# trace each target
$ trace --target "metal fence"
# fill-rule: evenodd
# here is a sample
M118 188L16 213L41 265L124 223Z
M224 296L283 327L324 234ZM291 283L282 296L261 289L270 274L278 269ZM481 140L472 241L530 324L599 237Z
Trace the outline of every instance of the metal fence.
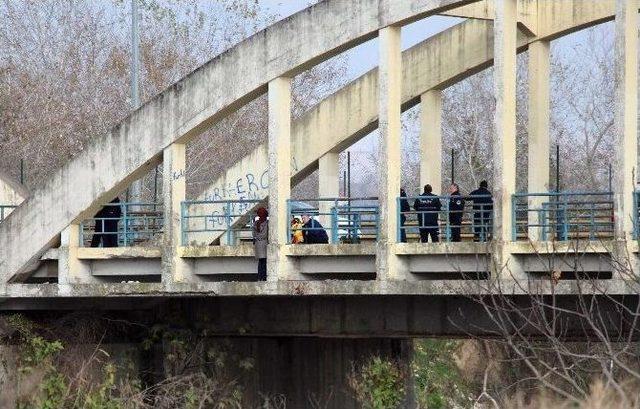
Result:
M150 243L160 240L163 231L164 219L161 203L144 203L132 202L130 203L111 203L104 205L101 212L104 216L87 219L80 224L80 247L128 247Z
M433 241L457 242L462 241L490 241L493 225L493 204L491 196L481 195L473 196L420 196L398 197L396 205L397 213L397 242L418 241L424 242ZM426 199L432 201L427 210L418 201ZM439 202L440 209L435 208ZM405 209L403 212L403 201Z
M263 201L259 200L220 200L218 201L183 201L181 207L181 219L182 245L208 245L219 239L227 245L237 245L244 241L250 242L252 238L252 228L255 217L255 211Z
M614 208L612 192L559 192L557 193L524 193L512 195L512 217L514 221L512 235L513 241L535 238L543 241L554 240L562 241L582 239L586 240L605 239L614 238Z
M379 212L378 199L373 197L365 198L317 198L297 200L287 200L287 210L289 221L289 228L288 233L289 243L304 243L304 238L315 237L323 236L322 231L326 233L326 241L335 244L360 243L364 241L377 241L379 230ZM304 224L307 217L312 221Z
M17 206L13 205L0 205L0 222L6 218Z

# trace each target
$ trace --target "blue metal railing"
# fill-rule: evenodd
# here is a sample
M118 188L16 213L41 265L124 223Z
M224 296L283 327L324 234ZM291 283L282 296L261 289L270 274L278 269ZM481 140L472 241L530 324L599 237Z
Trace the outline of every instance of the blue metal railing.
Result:
M102 217L94 217L83 221L80 225L80 247L131 247L142 243L160 239L163 231L164 217L161 203L155 203L128 202L129 203L111 203L104 205L101 212L106 214Z
M535 231L535 236L543 241L552 240L565 241L575 239L585 239L592 240L606 238L612 238L614 234L614 208L612 192L552 192L550 193L520 193L512 196L512 210L513 224L512 237L513 241L529 239L531 233Z
M13 205L0 205L0 222L6 218L17 206Z
M288 230L289 243L297 243L310 233L323 231L327 233L328 242L335 244L346 243L359 243L364 240L378 241L380 219L379 212L378 199L374 197L367 198L317 198L297 200L287 200L287 212L289 221ZM307 217L314 220L313 227L309 224L303 225Z
M494 214L492 196L476 195L474 196L421 196L397 197L396 208L397 212L397 242L404 242L413 240L412 235L419 235L420 242L435 241L443 241L447 242L467 240L484 241L490 240L492 231ZM426 206L418 201L431 199L431 204ZM409 210L402 211L403 200ZM435 208L438 202L441 209Z
M181 218L182 246L193 244L208 244L223 236L227 245L234 245L243 240L252 240L252 228L255 217L255 211L263 201L259 200L220 200L216 201L184 201L181 205Z

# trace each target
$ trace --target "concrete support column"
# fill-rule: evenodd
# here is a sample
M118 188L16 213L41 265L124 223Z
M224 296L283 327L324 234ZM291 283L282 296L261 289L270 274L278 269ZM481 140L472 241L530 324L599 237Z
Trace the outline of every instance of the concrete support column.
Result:
M493 256L494 274L510 276L520 276L524 274L521 267L511 255L508 244L512 239L512 231L515 221L512 217L512 196L515 192L516 186L516 90L517 0L503 0L495 3L496 11L494 27L494 77L496 104L495 121L495 136L493 152L494 160L494 205Z
M397 242L397 199L399 195L401 180L400 168L401 158L401 82L402 78L401 55L401 27L388 27L381 30L379 34L380 56L379 75L379 187L380 229L377 256L377 276L379 280L400 279L404 278L398 257L395 253L395 246Z
M637 50L638 40L638 8L635 1L617 0L615 24L616 30L615 58L616 64L616 110L615 114L616 136L616 164L613 187L615 200L615 229L617 238L623 240L631 240L633 236L634 204L633 196L635 191L637 176L637 154L638 64Z
M196 276L192 274L191 264L188 260L181 258L178 254L178 247L182 246L181 211L181 204L186 198L186 144L175 143L163 150L163 189L164 221L164 236L162 250L162 283L170 284L196 281Z
M442 150L441 122L442 106L442 92L439 90L430 90L421 95L421 120L420 143L420 181L419 192L422 192L424 185L431 184L435 192L440 192L442 188L442 160L441 156Z
M319 163L319 198L335 198L339 197L340 180L339 179L339 153L329 152L320 158ZM333 202L319 202L319 208L321 213L330 213L335 203ZM322 216L320 219L321 224L326 228L331 226L331 216Z
M269 109L268 137L269 177L269 238L267 268L267 280L290 279L292 271L291 264L284 251L289 239L288 234L288 226L287 201L291 195L291 78L280 77L271 81L268 86L268 103Z
M528 138L528 191L534 193L548 192L550 175L549 168L550 163L549 156L550 147L549 126L550 94L549 90L550 66L550 43L546 41L536 41L529 45L529 77ZM540 209L546 199L542 197L531 197L529 201L529 209ZM530 227L528 233L531 240L536 241L540 239L541 227ZM539 224L538 214L529 212L529 225Z
M68 284L97 283L101 281L92 276L90 267L87 262L79 259L78 254L80 246L80 230L81 226L78 224L72 224L61 232L61 241L58 258L58 284Z

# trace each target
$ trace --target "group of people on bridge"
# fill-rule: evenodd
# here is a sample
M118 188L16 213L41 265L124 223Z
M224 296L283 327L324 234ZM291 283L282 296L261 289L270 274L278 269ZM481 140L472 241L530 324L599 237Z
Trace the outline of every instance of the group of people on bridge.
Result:
M467 196L462 196L458 184L453 183L448 187L449 195L446 199L446 214L450 235L450 242L460 242L465 205L465 199L473 202L473 225L474 241L487 241L491 232L493 204L492 194L488 189L488 182L484 180L480 182L479 188L473 191ZM400 213L400 242L407 242L406 223L408 214L416 214L421 243L427 243L431 238L431 242L435 243L440 241L440 224L439 220L442 209L442 202L440 197L434 194L432 186L427 183L422 194L415 199L412 212L405 190L401 188Z

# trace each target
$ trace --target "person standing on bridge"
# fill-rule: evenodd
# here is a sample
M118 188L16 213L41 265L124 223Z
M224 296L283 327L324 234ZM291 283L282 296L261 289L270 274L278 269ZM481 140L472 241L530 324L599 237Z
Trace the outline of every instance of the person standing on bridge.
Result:
M400 243L406 243L407 241L406 228L404 227L406 222L407 216L411 209L408 201L406 192L404 188L401 188L400 191Z
M449 204L449 224L451 235L451 242L461 242L461 229L465 202L459 191L459 187L456 183L452 183L449 188L450 197Z
M327 244L329 241L326 231L323 227L320 222L314 219L308 214L302 214L302 220L304 224L302 229L303 233L303 244Z
M438 216L442 206L440 200L436 195L432 193L432 186L428 183L424 188L423 194L414 201L414 209L417 213L421 243L427 243L430 235L433 243L439 242L439 235Z
M91 241L91 247L99 247L101 242L103 248L109 248L118 247L118 224L122 214L120 203L120 199L117 197L95 214L94 219L95 219L94 234Z
M469 194L472 199L474 215L473 217L474 241L479 242L488 240L491 231L493 204L492 194L488 189L488 184L486 180L482 180L479 185L479 188L473 191Z
M257 211L258 218L254 223L252 231L254 244L255 256L258 260L258 281L267 281L267 255L268 233L268 212L264 207L260 207Z

